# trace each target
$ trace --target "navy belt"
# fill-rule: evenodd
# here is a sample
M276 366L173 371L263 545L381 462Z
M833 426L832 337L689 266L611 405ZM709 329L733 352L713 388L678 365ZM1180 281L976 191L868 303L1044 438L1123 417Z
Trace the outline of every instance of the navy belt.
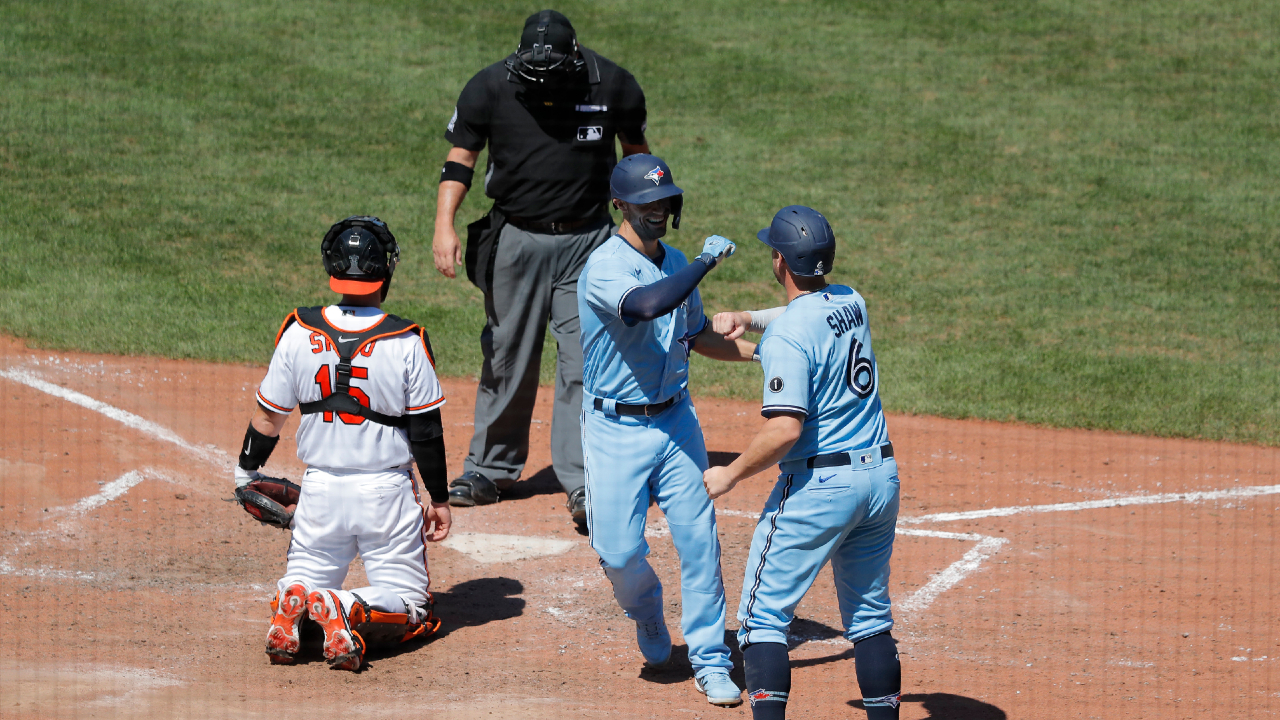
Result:
M634 415L653 416L658 414L672 406L682 397L683 393L678 393L665 401L651 404L635 405L620 403L616 403L614 410L617 415ZM592 406L598 411L605 412L604 399L596 397Z
M857 466L866 465L876 461L876 450L879 449L879 461L894 457L892 443L887 442L879 446L857 451L816 455L802 460L794 460L780 463L780 470L784 473L793 473L800 472L802 468L815 469L853 465Z

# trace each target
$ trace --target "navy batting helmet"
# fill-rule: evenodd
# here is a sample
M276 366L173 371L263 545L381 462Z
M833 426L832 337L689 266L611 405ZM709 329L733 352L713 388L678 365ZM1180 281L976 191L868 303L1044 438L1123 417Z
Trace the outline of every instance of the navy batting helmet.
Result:
M822 214L805 206L792 205L785 207L776 213L770 227L759 231L756 237L780 253L786 261L788 267L793 274L801 276L823 276L831 271L835 257L835 237L830 225Z
M374 216L352 216L334 224L325 235L321 247L325 268L330 277L330 288L336 292L354 295L368 294L379 290L385 281L389 281L399 260L399 249L396 240L384 222Z
M672 227L678 229L683 205L683 191L675 185L671 171L665 162L655 156L647 154L634 154L624 158L615 166L610 179L611 197L636 205L641 205L665 198L671 198Z

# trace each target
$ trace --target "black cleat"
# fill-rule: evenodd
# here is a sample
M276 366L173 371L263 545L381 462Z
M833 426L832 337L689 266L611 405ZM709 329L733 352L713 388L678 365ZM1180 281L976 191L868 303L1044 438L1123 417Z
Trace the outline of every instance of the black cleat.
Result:
M496 484L480 473L469 470L450 483L449 496L449 505L459 507L468 507L498 503L500 491Z

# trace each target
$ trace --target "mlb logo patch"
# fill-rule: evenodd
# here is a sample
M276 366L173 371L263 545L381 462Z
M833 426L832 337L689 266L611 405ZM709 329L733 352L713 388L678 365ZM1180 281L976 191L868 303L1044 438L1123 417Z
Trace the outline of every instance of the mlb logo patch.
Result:
M603 126L582 126L578 128L577 140L582 141L597 141L603 138Z
M874 455L870 454L863 454L859 456L860 464L868 464L874 461Z

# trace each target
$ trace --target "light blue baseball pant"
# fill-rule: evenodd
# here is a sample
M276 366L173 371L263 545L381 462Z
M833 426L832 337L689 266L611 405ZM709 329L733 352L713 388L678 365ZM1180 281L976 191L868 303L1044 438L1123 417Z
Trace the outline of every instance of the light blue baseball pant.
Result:
M888 586L892 550L899 504L899 482L896 462L893 458L881 459L877 450L870 465L857 468L847 466L799 470L781 475L766 504L753 536L738 613L740 646L766 642L787 644L787 632L796 608L822 568L830 559L846 638L852 642L892 629L893 623Z
M608 415L589 406L584 410L582 426L587 485L588 521L591 543L614 590L615 599L629 618L642 622L658 621L663 615L662 585L647 559L650 549L644 535L651 496L665 515L681 566L682 631L688 645L690 661L697 677L731 668L730 652L724 641L726 605L720 566L720 550L713 504L702 484L702 473L707 467L707 452L693 404L685 397L655 417Z

